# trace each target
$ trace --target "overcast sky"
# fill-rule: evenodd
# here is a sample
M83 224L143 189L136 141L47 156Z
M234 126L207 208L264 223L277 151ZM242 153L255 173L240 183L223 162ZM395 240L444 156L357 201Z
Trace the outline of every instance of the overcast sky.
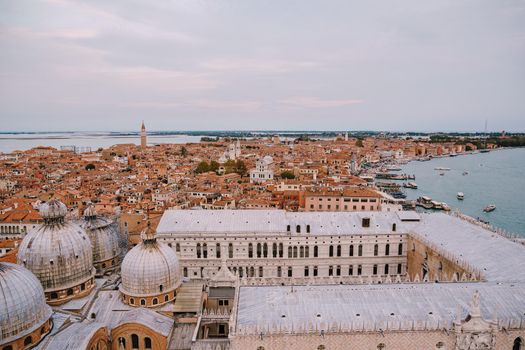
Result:
M483 130L486 119L490 130L525 131L525 1L502 0L324 1L231 1L95 0L85 1L63 0L0 0L0 131L77 130L137 130L143 118L149 130L373 130L462 131Z

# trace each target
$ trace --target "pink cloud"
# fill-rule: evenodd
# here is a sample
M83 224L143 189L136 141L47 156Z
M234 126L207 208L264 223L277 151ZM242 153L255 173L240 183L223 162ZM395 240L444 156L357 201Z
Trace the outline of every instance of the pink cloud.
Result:
M317 97L298 96L285 99L278 101L282 104L294 107L311 108L320 108L339 107L351 105L364 103L364 101L359 99L321 99Z

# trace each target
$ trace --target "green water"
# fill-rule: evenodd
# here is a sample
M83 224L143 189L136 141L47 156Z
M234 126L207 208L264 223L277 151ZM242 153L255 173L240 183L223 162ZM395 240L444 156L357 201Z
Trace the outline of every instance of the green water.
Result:
M413 199L423 195L429 196L435 200L447 203L453 209L457 208L462 212L475 218L479 217L488 221L493 225L525 237L525 148L492 151L488 153L481 153L451 157L438 158L424 162L415 161L402 166L403 172L416 175L417 190L405 189L408 198ZM495 204L497 208L494 212L487 213L483 212L483 208L490 204ZM458 192L463 192L466 198L462 201L458 200L456 196ZM433 170L436 166L450 168L450 171ZM468 175L461 175L467 170ZM440 177L441 172L446 174Z

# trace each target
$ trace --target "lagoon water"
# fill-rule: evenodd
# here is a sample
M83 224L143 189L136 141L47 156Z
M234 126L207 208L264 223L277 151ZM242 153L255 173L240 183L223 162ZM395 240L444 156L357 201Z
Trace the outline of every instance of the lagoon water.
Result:
M451 157L437 158L430 161L422 162L415 161L402 166L402 173L415 174L418 190L405 189L408 199L414 199L425 194L435 200L446 203L453 209L458 209L462 212L475 218L479 217L488 221L493 225L525 237L525 148L509 149ZM495 204L497 208L494 212L487 213L483 212L483 208L490 204ZM463 192L466 198L462 201L458 200L456 196L458 192ZM442 167L450 168L450 171L438 171L433 168ZM440 172L444 172L445 176L440 176ZM461 175L467 170L468 175Z

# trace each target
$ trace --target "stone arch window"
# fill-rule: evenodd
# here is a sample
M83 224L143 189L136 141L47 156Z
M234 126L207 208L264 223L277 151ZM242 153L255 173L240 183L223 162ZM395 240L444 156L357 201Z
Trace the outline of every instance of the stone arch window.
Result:
M316 244L314 247L313 253L314 257L318 257L318 247Z
M82 283L80 286L81 291L84 291L85 289L85 283Z
M263 257L266 257L264 258L268 257L268 245L269 244L265 243L263 245Z
M146 304L145 299L140 299L140 304L141 306L145 306Z
M296 225L296 233L301 233L301 226L300 225Z
M512 350L523 350L525 349L524 342L523 338L519 337L517 337L514 341Z
M309 224L307 225L306 226L306 232L309 233L311 232L311 229Z
M138 349L139 347L139 339L138 335L134 334L132 334L131 337L132 349Z
M126 349L126 339L123 337L119 337L118 339L118 343L121 348Z
M305 257L308 258L309 258L309 246L305 246Z
M436 343L436 349L444 349L445 347L445 346L444 342L443 342L439 341L441 342Z
M144 348L147 349L152 349L152 343L151 338L147 337L145 337L144 340Z
M341 255L341 250L342 252L341 245L337 245L337 249L336 254L337 252L337 257L340 257Z
M330 245L329 248L329 257L333 257L334 253L334 249L333 245Z
M403 245L404 244L400 243L398 245L398 255L402 255L403 251Z
M32 344L33 340L32 342L32 338L31 336L27 336L24 340L24 346L28 346L28 345Z
M390 244L387 243L385 246L385 255L388 256L390 255Z
M288 246L288 258L292 258L292 247L290 246Z
M296 258L298 257L298 250L297 246L294 246L293 249L293 257Z
M277 245L278 244L274 243L272 245L272 254L273 258L276 258L277 256Z
M167 293L164 297L164 301L167 302L169 300L169 296Z
M287 232L290 232L291 230L291 226L289 225L287 225Z
M233 258L233 244L231 243L229 243L228 248L228 254L230 259Z
M196 250L197 258L201 258L201 245L202 244L198 243L197 244Z
M134 298L130 298L129 301L130 304L133 305L135 304Z
M389 274L389 264L385 264L384 269L384 274L387 275Z
M153 305L157 305L158 303L158 299L157 298L153 298L152 303Z
M380 343L377 345L377 349L380 350L382 350L386 348L386 345L384 343Z
M50 294L50 298L52 299L56 299L58 298L58 294L55 292L51 292Z
M221 248L220 243L217 243L216 246L216 258L221 258Z
M397 228L396 225L396 223L393 223L392 226L392 231L395 232Z
M161 285L163 284L159 285L159 288L160 292L163 292L163 285Z
M253 244L251 243L249 243L248 248L248 256L249 258L253 258Z
M375 244L374 247L374 256L378 256L378 244Z
M354 246L352 243L349 247L349 255L350 257L354 256Z
M73 295L73 289L69 288L68 290L67 288L67 295L69 296Z
M203 245L203 258L207 258L208 253L207 249L207 245L205 242Z
M299 253L300 251L299 256L300 258L304 258L304 246L300 246Z
M378 270L378 266L379 265L375 264L373 266L373 275L377 275Z
M363 248L362 244L359 244L358 247L358 256L362 256L363 254Z
M250 267L250 277L255 277L255 269L252 265L252 267Z
M183 270L183 275L184 277L188 277L188 271L187 267L184 267Z

